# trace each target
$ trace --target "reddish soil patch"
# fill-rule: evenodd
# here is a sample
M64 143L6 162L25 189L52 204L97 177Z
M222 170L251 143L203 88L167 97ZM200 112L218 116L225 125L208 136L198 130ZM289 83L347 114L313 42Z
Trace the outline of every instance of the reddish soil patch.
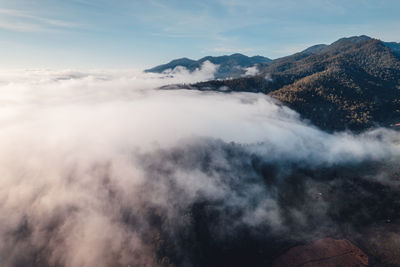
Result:
M359 267L368 266L368 256L357 247L347 240L337 240L330 238L325 238L308 245L299 246L292 248L275 260L272 266L275 267L321 267L337 267L341 266L346 267Z

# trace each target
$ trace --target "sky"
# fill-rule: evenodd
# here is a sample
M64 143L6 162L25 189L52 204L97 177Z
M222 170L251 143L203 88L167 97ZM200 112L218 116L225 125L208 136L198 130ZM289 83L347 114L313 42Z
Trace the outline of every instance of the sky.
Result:
M197 59L209 55L213 56L236 53L265 56L274 59L300 51L314 44L325 43L329 44L342 37L364 34L387 41L400 41L400 1L396 0L253 0L205 0L199 1L183 0L36 0L0 0L0 69L23 68L50 68L54 69L73 68L148 68L177 58L186 57Z

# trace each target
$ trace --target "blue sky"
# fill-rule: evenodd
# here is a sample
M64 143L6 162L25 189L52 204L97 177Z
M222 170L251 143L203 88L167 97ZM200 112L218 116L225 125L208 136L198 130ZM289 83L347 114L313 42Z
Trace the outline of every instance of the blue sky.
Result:
M364 34L388 41L400 41L400 0L252 0L204 0L200 1L184 0L17 0L0 0L0 68L144 68L163 63L175 58L188 57L196 59L208 55L220 55L238 52L250 55L260 55L275 58L296 52L316 43L330 43L341 37Z

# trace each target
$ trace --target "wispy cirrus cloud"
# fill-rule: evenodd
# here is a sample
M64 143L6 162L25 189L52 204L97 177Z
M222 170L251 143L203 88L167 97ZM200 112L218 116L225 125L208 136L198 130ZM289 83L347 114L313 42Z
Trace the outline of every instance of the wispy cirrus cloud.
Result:
M8 9L0 8L0 28L8 30L24 32L30 32L51 30L63 28L74 28L80 26L79 24L61 20L46 17L33 14L25 11L13 9Z
M0 21L0 28L3 29L21 32L30 32L41 31L42 29L42 28L36 25L25 23L17 22L17 23L5 20L6 19L1 18Z

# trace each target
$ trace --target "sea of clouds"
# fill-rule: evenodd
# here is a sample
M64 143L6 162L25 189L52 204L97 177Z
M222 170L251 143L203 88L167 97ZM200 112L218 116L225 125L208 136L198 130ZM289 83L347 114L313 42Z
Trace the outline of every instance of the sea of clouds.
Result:
M356 135L346 132L330 134L320 130L301 118L299 114L263 94L239 93L226 94L191 90L159 90L160 86L181 83L190 83L212 79L217 66L205 62L202 68L191 73L181 67L167 74L150 74L135 70L94 70L88 71L66 70L20 70L0 71L0 266L63 266L67 267L96 266L150 266L174 264L178 266L206 266L207 262L195 253L209 253L210 243L226 244L244 231L264 239L293 233L292 219L306 227L309 223L307 212L313 212L331 228L335 225L327 214L330 204L328 200L312 204L313 211L292 207L284 210L280 194L285 191L284 183L299 168L311 170L361 164L368 162L397 162L400 152L398 132L387 129L376 129ZM384 184L399 186L381 170L377 176L363 175L367 179ZM312 195L318 194L313 177L301 194ZM200 218L211 218L209 226L206 221L199 227ZM200 238L204 231L212 236L212 240ZM315 233L301 228L299 236ZM201 227L200 234L193 229Z

